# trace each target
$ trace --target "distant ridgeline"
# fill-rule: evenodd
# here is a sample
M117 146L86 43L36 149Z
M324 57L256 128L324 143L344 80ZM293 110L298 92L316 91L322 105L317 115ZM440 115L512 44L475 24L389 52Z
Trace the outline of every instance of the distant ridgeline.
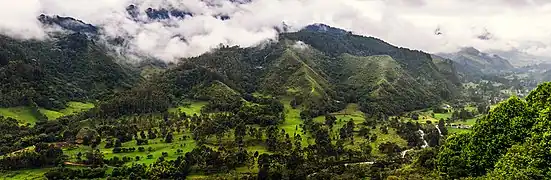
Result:
M174 19L184 19L188 17L192 17L196 15L194 13L184 10L173 8L148 8L144 11L142 12L137 5L130 5L128 6L127 6L126 10L128 14L132 19L136 21L140 21L140 16L143 12L147 16L148 20L156 21L157 20L165 20L173 18ZM222 20L226 20L230 19L230 15L221 14L217 14L219 15L214 15L215 18ZM215 5L210 5L213 6Z
M492 75L497 75L502 72L510 71L514 69L513 65L506 59L498 55L492 54L484 53L472 47L465 47L457 52L451 53L440 53L434 56L437 58L443 57L454 61L456 69L462 78L466 81L474 81L483 78L488 78L485 76Z

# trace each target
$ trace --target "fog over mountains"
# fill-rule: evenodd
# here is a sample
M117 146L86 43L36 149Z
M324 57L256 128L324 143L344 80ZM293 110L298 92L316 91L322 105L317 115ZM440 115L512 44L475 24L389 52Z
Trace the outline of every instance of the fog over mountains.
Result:
M481 0L466 1L450 0L390 0L386 1L374 0L343 0L339 1L321 0L162 0L100 0L96 1L78 0L69 1L55 0L26 0L14 2L0 2L0 14L3 18L0 22L0 33L14 37L43 39L48 37L48 32L55 31L82 23L84 30L91 30L104 40L125 39L121 45L125 51L151 56L168 61L183 57L197 56L221 44L238 45L245 47L254 46L271 39L275 39L280 31L296 31L310 24L322 23L348 30L358 34L376 37L396 45L433 53L444 52L454 52L464 47L474 47L485 52L510 52L514 50L531 57L510 54L512 64L516 65L516 57L521 61L532 61L533 57L538 57L535 61L543 61L540 57L551 56L550 41L550 25L534 22L543 22L551 16L551 5L543 1ZM76 24L49 23L44 23L44 17L57 17L73 20Z

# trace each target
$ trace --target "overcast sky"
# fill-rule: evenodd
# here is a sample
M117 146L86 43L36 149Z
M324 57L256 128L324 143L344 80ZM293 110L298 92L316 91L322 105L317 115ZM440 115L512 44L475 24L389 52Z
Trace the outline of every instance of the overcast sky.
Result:
M45 33L35 18L42 13L51 15L70 16L95 25L102 25L105 29L105 34L113 37L122 35L135 37L130 44L130 50L151 55L169 61L179 57L195 56L205 52L221 43L231 45L251 46L276 37L277 33L273 28L284 22L295 29L314 23L323 23L352 31L357 34L377 37L398 46L422 50L432 53L453 51L465 46L472 46L482 50L495 49L506 50L514 48L536 55L551 56L551 5L545 0L254 0L250 3L244 4L232 3L226 0L19 0L13 1L3 0L0 4L0 33L22 38L44 38ZM130 4L136 4L143 11L149 7L173 7L199 14L204 14L181 20L174 19L156 22L138 23L129 19L125 9ZM232 19L224 21L211 17L217 14L228 14ZM484 41L476 37L485 34L490 38ZM181 41L176 35L183 36L188 42ZM439 29L440 35L435 35L435 29ZM205 1L215 5L207 5Z

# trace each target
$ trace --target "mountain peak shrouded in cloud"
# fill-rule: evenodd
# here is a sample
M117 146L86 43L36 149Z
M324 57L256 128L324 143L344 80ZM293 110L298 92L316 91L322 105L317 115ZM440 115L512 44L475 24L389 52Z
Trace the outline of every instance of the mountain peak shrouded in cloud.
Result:
M215 48L220 44L237 45L245 47L258 45L267 40L276 39L279 32L297 31L311 24L320 23L339 28L361 35L372 36L400 46L433 53L440 52L453 52L463 47L472 46L483 51L491 49L506 50L516 48L530 54L551 56L551 29L551 25L536 22L546 22L551 16L551 5L540 1L480 0L467 1L451 0L418 0L414 1L398 0L342 0L338 1L328 0L150 0L100 0L96 1L80 0L27 0L0 2L0 16L5 17L0 23L0 34L22 38L45 38L48 31L36 17L43 14L74 18L98 28L104 39L124 38L131 37L124 48L128 51L137 52L168 61L173 61L181 57L196 56ZM536 47L533 42L542 43ZM440 30L435 33L435 26Z
M463 47L465 48L461 48L460 52L461 52L469 54L476 55L481 54L481 52L477 49L473 47Z
M80 20L72 18L73 17L63 17L55 15L54 16L50 16L42 14L38 17L38 20L42 23L47 26L57 26L65 30L73 31L74 32L89 33L94 34L98 33L98 28L90 24L88 24Z
M348 31L330 26L325 24L319 23L315 23L307 26L306 27L302 29L306 31L311 31L318 32L334 34L339 35L345 35L349 33Z

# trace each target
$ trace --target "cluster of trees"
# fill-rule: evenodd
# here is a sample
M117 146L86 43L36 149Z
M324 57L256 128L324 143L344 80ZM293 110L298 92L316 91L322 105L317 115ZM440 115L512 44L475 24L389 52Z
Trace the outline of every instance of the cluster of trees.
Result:
M9 155L6 155L0 158L0 170L14 170L34 168L39 168L58 165L62 163L64 159L63 152L60 148L53 145L49 145L45 143L39 143L34 146L34 149L28 150L22 150Z
M32 129L27 126L20 126L17 120L10 118L6 118L0 115L0 155L4 155L11 152L24 148L27 144L24 142L22 142L22 138L30 134Z
M113 148L113 153L124 153L133 152L137 149L133 147L129 148L124 148L117 147Z
M475 113L465 109L466 108L463 108L459 110L455 110L452 114L451 120L464 120L471 119L475 117Z
M550 106L549 99L551 95L551 83L545 83L538 86L538 88L530 93L525 100L514 97L500 104L474 126L472 133L462 133L449 137L438 155L437 164L438 170L450 178L471 177L483 176L490 178L505 179L509 178L520 179L551 179L549 165L549 144L545 134L549 131L551 126L548 120L547 113Z
M169 94L168 94L162 89L153 85L146 84L129 90L116 93L106 98L106 100L101 102L95 110L99 117L106 118L116 118L120 117L124 115L141 114L153 113L160 112L166 112L170 106L172 107L174 98Z
M47 172L44 176L48 179L89 179L104 178L106 175L107 168L80 168L76 169L64 167L57 167Z

